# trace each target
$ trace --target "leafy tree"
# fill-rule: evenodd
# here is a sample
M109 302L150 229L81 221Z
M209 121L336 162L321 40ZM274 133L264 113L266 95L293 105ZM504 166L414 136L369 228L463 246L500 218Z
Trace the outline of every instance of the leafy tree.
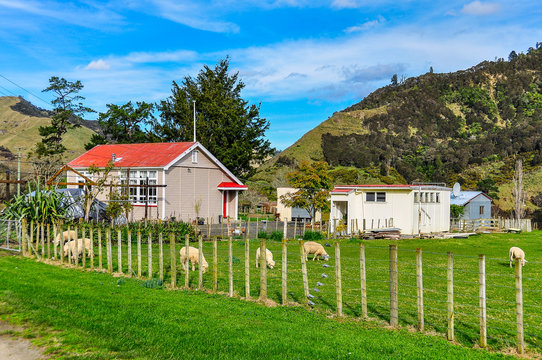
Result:
M434 72L434 70L432 66L430 66L429 73L433 74Z
M124 144L131 143L138 143L147 141L148 137L144 129L147 124L154 119L153 110L155 105L144 102L136 102L135 106L131 101L123 105L107 104L108 110L104 113L99 114L98 122L102 131L102 135L94 134L89 143L84 146L88 150L97 145L103 144L111 142Z
M329 209L329 191L332 186L332 178L329 173L329 165L325 162L315 162L311 164L308 162L303 162L299 165L299 169L286 175L290 185L299 190L294 193L281 196L280 200L285 206L294 207L298 207L306 209L311 218L311 223L314 223L315 216L317 211L324 211Z
M392 78L391 79L391 85L396 86L398 85L398 78L397 74L393 74Z
M518 57L517 53L513 50L512 50L509 55L508 58L509 61L512 61L518 58Z
M36 145L36 153L39 157L51 155L58 155L64 153L66 149L61 140L68 130L80 126L75 121L88 112L94 112L90 108L83 106L82 102L85 98L77 94L83 89L83 84L78 80L74 82L67 81L66 79L53 76L49 80L50 85L42 92L52 92L57 96L51 103L55 106L53 110L53 115L51 119L51 125L47 126L40 126L39 133L42 138L41 142Z
M451 204L450 207L450 214L452 218L453 219L457 219L461 218L464 214L464 207L459 205Z
M490 178L486 178L482 180L480 180L477 184L476 189L483 192L489 196L493 199L499 199L499 198L498 194L499 190L494 180Z
M89 217L91 209L92 204L96 199L105 189L106 183L107 181L111 182L111 179L107 177L114 168L114 164L110 161L109 161L106 167L102 169L92 165L88 169L89 177L92 181L91 186L85 185L85 195L84 200L85 204L84 215L84 220L89 222Z
M160 112L160 121L155 121L151 131L156 140L165 141L193 141L193 101L196 101L197 119L197 139L229 169L236 174L247 177L254 173L253 164L262 162L275 151L270 146L270 142L264 138L265 132L269 127L269 122L265 119L260 117L259 106L251 105L241 97L241 92L245 85L238 77L238 73L230 74L229 67L229 57L218 62L213 69L205 65L196 78L185 77L181 84L173 81L172 95L157 106Z

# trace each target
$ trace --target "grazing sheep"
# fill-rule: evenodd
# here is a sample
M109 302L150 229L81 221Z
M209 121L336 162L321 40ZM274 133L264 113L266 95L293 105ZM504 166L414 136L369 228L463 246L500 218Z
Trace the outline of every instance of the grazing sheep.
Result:
M275 261L273 260L273 256L272 252L268 249L266 247L266 260L267 266L268 268L273 269L275 265ZM256 251L256 267L258 268L260 264L260 247L258 247Z
M304 243L304 246L305 260L307 260L307 255L309 254L313 254L313 261L319 256L327 261L329 260L329 256L322 245L316 242L312 241L308 241Z
M518 247L511 247L509 251L509 256L510 262L509 264L511 268L512 266L512 262L517 259L520 260L521 266L523 266L528 262L525 258L525 254L523 250Z
M188 258L189 262L192 262L192 271L195 271L195 264L199 264L199 249L189 246ZM188 263L185 265L187 259L186 252L186 247L182 247L180 251L180 259L182 267L185 268L185 271L188 271ZM203 272L205 273L209 266L202 252L202 255L201 253L202 261L201 267Z
M74 257L78 257L82 256L82 255L83 245L84 247L89 257L90 257L93 252L91 240L85 237L84 242L84 246L83 244L83 239L73 240L68 242L64 244L64 256L68 256L69 253L71 253L73 258Z
M76 237L76 232L73 230L69 230L71 231L64 231L62 234L58 233L53 242L54 245L57 246L60 244L61 236L61 234L65 242L72 240L75 240L77 236Z

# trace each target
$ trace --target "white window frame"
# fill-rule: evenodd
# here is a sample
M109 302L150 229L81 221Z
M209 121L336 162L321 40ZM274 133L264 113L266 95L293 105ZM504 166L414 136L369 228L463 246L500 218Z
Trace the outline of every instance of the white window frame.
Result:
M88 179L93 180L93 177L91 173L87 170L78 170L79 173L87 177ZM75 173L76 177L75 178L75 182L78 183L85 183L87 180ZM80 189L84 189L84 185L78 185L76 186Z
M386 198L387 196L386 192L376 192L376 196L375 201L377 202L384 203L386 202ZM380 200L379 198L380 195ZM383 195L383 199L382 197Z
M158 185L158 170L148 169L142 169L140 170L130 170L130 185L144 185L148 177L149 185ZM132 205L145 205L146 199L146 187L129 187L130 199ZM157 187L149 187L148 205L155 206L157 205L158 195ZM126 183L127 174L127 170L120 170L120 177L121 183Z
M198 150L193 150L192 153L192 162L193 164L197 164L198 162Z
M376 192L366 192L366 197L365 201L368 202L376 202ZM374 199L369 200L369 197L370 193L373 198Z

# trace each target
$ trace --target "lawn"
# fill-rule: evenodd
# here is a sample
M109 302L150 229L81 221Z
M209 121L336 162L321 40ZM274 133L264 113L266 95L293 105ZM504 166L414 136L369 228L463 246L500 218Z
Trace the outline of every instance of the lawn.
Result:
M516 346L516 334L514 272L508 265L508 249L512 246L518 246L525 250L528 263L523 269L525 338L529 352L539 352L542 345L542 327L538 325L542 319L542 280L540 269L542 262L541 231L527 234L486 234L463 239L435 240L436 239L390 241L378 240L364 241L367 263L367 288L368 314L375 324L383 325L389 321L389 243L397 244L399 248L399 323L404 327L415 327L417 323L416 288L416 267L415 248L422 248L423 255L425 330L432 333L445 334L447 329L447 304L446 281L447 251L454 252L454 301L456 341L468 347L478 344L479 336L478 254L486 254L488 343L491 349L505 351ZM327 262L309 260L307 264L309 285L314 310L326 316L336 313L335 272L334 247L325 247L332 258ZM361 315L361 306L359 258L359 240L341 240L341 255L343 302L343 312L349 318L358 319ZM304 303L299 243L295 241L288 241L288 302ZM268 240L267 247L273 252L276 263L275 268L268 270L268 297L278 303L282 303L281 290L281 243ZM233 258L234 295L245 296L245 241L235 239L232 246ZM219 241L217 264L218 292L228 293L228 245L226 241ZM259 297L259 270L254 267L254 253L259 244L259 240L250 240L250 296ZM203 277L203 284L208 290L213 288L213 251L211 242L204 242L203 251L210 267ZM164 255L165 281L169 283L171 266L169 243L164 243ZM142 278L148 278L148 250L146 237L142 246ZM178 252L182 245L176 242L177 285L184 286L184 272L180 268ZM152 251L153 276L158 277L158 246L154 237ZM123 243L121 254L123 273L128 273L127 259L128 245ZM137 275L136 243L132 243L133 276ZM198 272L190 272L190 286L194 288L198 286ZM117 248L113 247L113 270L118 271ZM94 263L98 267L98 249ZM106 251L103 247L104 267ZM321 241L332 244L331 240Z
M142 280L115 278L105 273L77 271L0 253L0 308L2 318L21 323L31 329L25 333L29 338L40 332L47 335L33 340L47 347L54 357L68 359L298 359L376 358L381 359L480 359L501 358L505 356L451 344L442 338L409 332L405 329L394 331L385 330L372 323L360 322L346 318L339 321L328 318L318 311L308 311L302 307L284 307L268 308L258 304L224 296L195 291L153 289L142 287Z

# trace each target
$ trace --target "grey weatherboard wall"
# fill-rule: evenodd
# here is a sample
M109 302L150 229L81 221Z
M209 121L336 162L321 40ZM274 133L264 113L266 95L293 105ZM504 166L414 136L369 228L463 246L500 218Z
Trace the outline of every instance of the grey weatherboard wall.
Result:
M474 198L469 201L464 207L464 214L462 218L466 220L485 219L491 218L491 200L482 194L480 194ZM482 205L484 208L484 214L480 214L480 208Z

